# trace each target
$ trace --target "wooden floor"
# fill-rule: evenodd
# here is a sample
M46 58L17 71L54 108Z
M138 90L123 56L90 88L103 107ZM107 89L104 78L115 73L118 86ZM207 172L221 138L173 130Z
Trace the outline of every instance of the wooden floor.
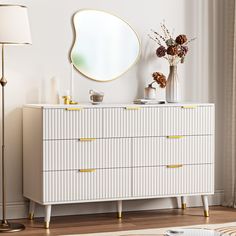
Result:
M184 211L180 209L160 210L150 211L130 212L124 213L123 219L119 220L114 213L90 215L69 216L57 217L52 217L50 229L46 230L43 227L43 218L37 218L33 221L23 219L11 221L25 224L26 230L18 233L10 234L0 234L3 235L7 235L44 236L73 234L106 232L126 230L132 230L164 227L183 226L201 224L217 223L236 222L236 209L221 207L210 207L210 217L208 218L203 217L203 212L202 208L189 208Z

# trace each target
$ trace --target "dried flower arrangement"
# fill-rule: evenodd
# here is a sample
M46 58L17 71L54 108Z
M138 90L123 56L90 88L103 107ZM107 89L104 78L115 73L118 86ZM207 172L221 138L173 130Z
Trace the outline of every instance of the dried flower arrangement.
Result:
M152 74L153 80L153 82L148 85L148 87L152 87L153 83L155 83L159 84L161 88L165 88L167 83L166 76L163 74L159 72L155 72Z
M161 25L162 32L163 30L163 35L162 35L157 32L153 30L152 31L153 35L149 35L149 36L153 41L159 45L159 46L156 51L156 55L160 58L162 58L162 57L167 60L171 66L176 66L179 62L184 63L184 60L189 50L188 45L188 44L196 39L197 38L193 38L189 40L188 39L186 35L182 34L178 36L174 39L173 35L171 34L163 22Z

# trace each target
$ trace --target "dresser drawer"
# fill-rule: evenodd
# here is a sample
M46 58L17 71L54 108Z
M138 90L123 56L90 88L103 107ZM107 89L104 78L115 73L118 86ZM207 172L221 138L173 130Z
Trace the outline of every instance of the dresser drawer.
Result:
M121 139L92 139L70 140L49 140L43 142L44 157L43 166L44 170L71 170L75 169L98 168L108 168L127 167L131 167L131 138L123 138Z
M215 126L214 121L214 106L197 106L185 105L187 106L167 107L163 107L160 111L161 115L160 119L162 126L160 134L161 136L172 135L201 135L214 134L214 130Z
M43 203L64 202L70 202L105 199L109 199L127 197L131 197L131 168L122 168L120 169L110 169L90 170L56 171L52 171L44 172L43 187Z
M78 108L53 109L43 109L43 140L58 139L74 139L83 137L84 138L97 138L102 137L102 113L100 109Z
M154 136L181 135L199 135L214 134L214 106L177 106L153 107L133 106L135 107L111 108L104 108L103 111L104 117L103 121L104 133L104 137L131 137Z
M170 196L194 194L210 194L214 192L214 164L206 164L204 165L184 165L183 167L175 168L168 168L167 166L157 167L140 167L134 168L133 173L133 193L134 197L162 196Z
M175 136L157 137L133 138L133 166L155 166L175 164L189 164L214 163L214 136L210 135L203 136Z

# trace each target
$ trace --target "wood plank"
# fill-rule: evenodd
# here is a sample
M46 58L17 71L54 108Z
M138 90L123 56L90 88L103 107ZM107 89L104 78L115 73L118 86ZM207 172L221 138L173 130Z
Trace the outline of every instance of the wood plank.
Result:
M15 220L11 221L25 224L26 230L15 234L21 236L46 236L68 234L91 233L105 232L129 230L133 230L165 227L184 226L200 224L217 224L229 222L235 222L236 218L236 209L217 206L217 207L210 207L210 217L206 219L203 215L203 208L188 208L184 211L180 209L157 210L149 211L129 212L125 212L122 219L116 219L116 213L97 214L89 215L66 216L56 217L52 217L49 231L43 228L43 218L37 218L33 221L25 219ZM0 234L3 235L10 235L8 234Z

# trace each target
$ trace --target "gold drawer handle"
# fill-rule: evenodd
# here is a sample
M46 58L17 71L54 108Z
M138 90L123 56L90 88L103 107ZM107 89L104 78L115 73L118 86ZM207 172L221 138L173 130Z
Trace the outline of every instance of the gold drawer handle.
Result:
M140 107L137 106L133 107L125 107L126 110L140 110L142 108Z
M97 170L95 169L80 169L79 172L85 173L89 173L94 172Z
M97 139L95 138L79 138L79 141L85 142L88 141L95 141Z
M183 136L167 136L167 138L172 139L179 139L185 137Z
M184 166L181 164L177 164L175 165L167 165L167 168L180 168Z
M79 111L83 109L84 108L67 108L64 110L71 111Z
M195 105L190 105L188 106L182 106L182 108L187 109L194 109L198 107Z

